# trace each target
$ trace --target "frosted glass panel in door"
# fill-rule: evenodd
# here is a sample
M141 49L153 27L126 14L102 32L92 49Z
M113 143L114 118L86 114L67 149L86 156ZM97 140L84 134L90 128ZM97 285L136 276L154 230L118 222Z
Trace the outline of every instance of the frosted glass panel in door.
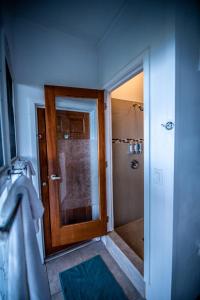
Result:
M59 167L59 174L61 178L59 187L60 209L60 219L61 225L67 225L95 220L99 218L98 175L98 143L97 120L97 101L93 99L83 100L56 97L56 104L57 138L57 151Z

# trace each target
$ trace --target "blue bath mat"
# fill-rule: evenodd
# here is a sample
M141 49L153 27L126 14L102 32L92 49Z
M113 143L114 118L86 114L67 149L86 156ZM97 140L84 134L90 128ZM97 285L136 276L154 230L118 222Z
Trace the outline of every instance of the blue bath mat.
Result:
M65 300L128 300L123 291L106 265L99 255L59 274L63 293Z

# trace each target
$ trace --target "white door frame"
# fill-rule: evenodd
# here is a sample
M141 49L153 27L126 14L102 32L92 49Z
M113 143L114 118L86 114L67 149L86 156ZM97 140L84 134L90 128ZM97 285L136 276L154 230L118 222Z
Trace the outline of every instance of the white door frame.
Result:
M114 230L113 202L113 187L112 164L112 120L111 103L111 99L110 95L112 91L125 82L142 71L144 72L144 139L145 143L144 154L144 242L144 280L146 284L149 284L150 272L150 65L149 50L147 50L133 60L123 68L107 83L102 87L105 91L105 103L106 107L105 114L105 121L106 143L106 157L107 163L106 178L107 200L107 214L109 217L108 227L108 231Z

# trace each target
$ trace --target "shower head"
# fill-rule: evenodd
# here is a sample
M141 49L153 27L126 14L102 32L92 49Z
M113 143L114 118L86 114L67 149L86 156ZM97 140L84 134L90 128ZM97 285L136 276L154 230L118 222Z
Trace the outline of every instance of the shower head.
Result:
M140 111L144 111L144 107L141 105L139 105L139 107Z
M142 105L138 103L134 103L132 106L135 108L138 108L140 111L144 111L144 109L143 105Z

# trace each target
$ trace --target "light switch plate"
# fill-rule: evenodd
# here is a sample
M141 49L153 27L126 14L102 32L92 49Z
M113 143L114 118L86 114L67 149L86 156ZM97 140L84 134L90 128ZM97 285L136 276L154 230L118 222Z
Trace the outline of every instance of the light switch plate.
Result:
M162 169L154 168L153 176L153 180L154 184L159 185L163 185L163 171Z

